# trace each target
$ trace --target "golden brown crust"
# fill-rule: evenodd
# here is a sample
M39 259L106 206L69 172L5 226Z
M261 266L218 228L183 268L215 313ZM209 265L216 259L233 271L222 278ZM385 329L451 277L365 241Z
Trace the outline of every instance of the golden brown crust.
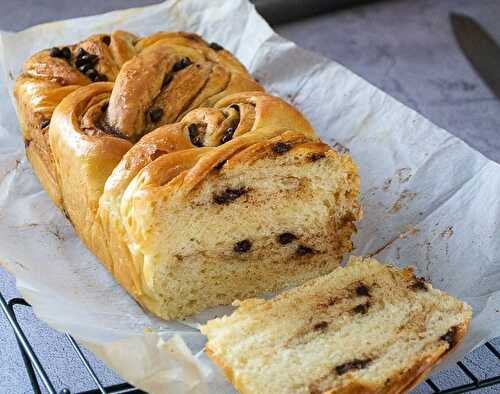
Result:
M77 90L65 98L57 107L53 115L49 132L49 138L57 171L57 177L62 197L62 206L80 236L94 253L107 264L109 260L108 250L102 242L103 236L96 220L99 201L106 180L124 155L133 145L126 140L109 135L101 136L87 135L80 125L79 121L94 97L104 92L109 92L112 88L112 83L106 82L101 82L86 86Z
M109 47L113 58L117 66L121 68L125 62L131 59L136 53L136 51L134 43L138 40L137 36L131 33L123 31L114 31L110 37L111 39Z

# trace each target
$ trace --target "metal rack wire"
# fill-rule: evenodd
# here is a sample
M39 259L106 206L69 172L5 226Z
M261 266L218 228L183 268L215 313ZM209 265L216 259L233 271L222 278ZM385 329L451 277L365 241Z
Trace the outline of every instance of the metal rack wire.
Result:
M42 394L39 381L50 394L71 394L70 388L64 388L58 391L54 387L45 370L38 358L22 328L17 320L14 307L19 306L30 307L30 304L26 302L23 298L15 298L11 299L7 302L0 292L0 308L4 313L14 332L26 369L28 376L35 394ZM117 384L104 387L80 348L75 339L68 334L65 334L74 350L93 381L96 387L95 389L77 393L80 394L138 394L144 392L126 383ZM457 366L471 382L455 387L441 390L437 383L428 378L423 384L427 384L434 394L453 394L469 392L488 387L500 385L500 375L490 378L484 379L480 379L474 375L474 373L461 362L457 362ZM500 354L491 343L487 342L485 346L496 358L500 365Z

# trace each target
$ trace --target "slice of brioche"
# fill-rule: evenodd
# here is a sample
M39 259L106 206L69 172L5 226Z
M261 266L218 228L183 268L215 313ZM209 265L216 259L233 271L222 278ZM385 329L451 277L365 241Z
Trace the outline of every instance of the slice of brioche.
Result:
M310 281L299 287L286 292L269 301L254 299L243 301L233 315L209 321L201 330L209 338L205 350L224 371L227 377L241 393L312 393L405 393L416 385L430 369L461 341L467 330L472 312L468 305L438 290L414 275L413 268L400 269L383 265L373 259L353 257L345 268L339 268L327 275Z

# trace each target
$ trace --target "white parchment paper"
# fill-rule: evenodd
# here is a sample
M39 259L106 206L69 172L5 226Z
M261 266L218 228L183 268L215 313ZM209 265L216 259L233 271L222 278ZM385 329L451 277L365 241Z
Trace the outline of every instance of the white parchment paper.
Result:
M488 160L459 140L336 63L305 51L276 35L246 0L178 1L171 0L159 5L41 25L16 34L4 32L0 35L1 76L0 97L0 258L2 265L15 275L18 288L33 306L37 316L59 330L71 333L128 381L147 391L167 393L225 393L234 392L203 352L204 338L193 326L207 314L185 323L160 321L144 311L134 302L76 237L71 227L42 189L25 157L23 144L12 102L12 86L24 60L39 49L78 41L93 33L124 29L141 35L163 30L194 31L232 51L270 91L294 103L308 116L324 140L333 143L333 138L348 147L359 166L365 215L359 226L354 255L373 254L380 259L400 265L412 264L437 287L465 300L473 306L474 318L470 332L455 359L483 341L500 334L500 166Z

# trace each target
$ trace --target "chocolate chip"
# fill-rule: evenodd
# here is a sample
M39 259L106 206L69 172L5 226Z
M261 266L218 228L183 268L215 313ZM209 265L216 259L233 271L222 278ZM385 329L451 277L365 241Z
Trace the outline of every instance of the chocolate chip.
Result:
M98 60L98 56L97 55L89 54L84 54L84 55L80 57L80 60L86 63L95 64L96 64Z
M251 241L247 239L246 239L236 243L233 248L233 250L237 253L245 253L249 251L251 249L252 245Z
M325 157L326 156L324 152L313 152L309 157L310 160L314 162L315 161L319 160Z
M220 143L223 144L231 140L233 137L235 130L233 127L228 127L224 132L220 140Z
M353 308L352 311L355 313L362 314L366 314L368 310L369 306L369 303L364 303L366 304L360 304Z
M93 65L89 65L88 62L83 61L81 58L77 58L75 62L75 66L78 68L83 67L81 66L87 65L91 66Z
M209 44L209 47L214 50L217 51L223 50L224 48L222 46L215 42L213 42Z
M163 109L158 107L153 107L149 109L148 114L151 121L152 122L156 123L157 122L163 117L163 113L164 113Z
M415 280L415 282L410 285L409 286L410 289L417 291L422 290L422 291L426 291L428 290L427 285L423 277L416 277Z
M313 329L315 331L322 331L328 328L328 322L324 321L314 324Z
M106 36L103 36L101 40L102 40L102 42L106 45L110 45L111 41L111 37L108 35L104 35Z
M184 57L173 65L172 71L175 72L179 71L187 67L192 64L192 62L189 57Z
M457 332L458 331L457 327L451 327L446 333L440 337L440 340L446 341L449 345L450 348L454 346L456 344L456 340Z
M98 62L98 56L87 53L77 52L79 53L82 54L78 57L77 55L77 58L75 62L76 67L80 67L84 65L88 65L93 66Z
M49 53L51 57L62 58L64 57L61 49L57 47L52 47Z
M311 248L307 246L303 245L299 245L296 250L296 254L299 256L303 256L314 253L314 250Z
M273 152L280 154L284 153L288 151L292 148L292 144L283 142L277 142L273 144L272 147Z
M203 145L203 142L196 124L193 123L188 126L189 136L191 141L193 145L200 147L204 146Z
M85 74L88 70L92 69L94 67L90 64L83 64L82 66L78 67L78 69L81 73Z
M104 112L106 112L107 108L108 110L109 102L104 102L101 107L101 111Z
M94 82L98 82L103 81L105 80L103 76L101 74L97 73L95 73L97 74L90 79Z
M216 204L223 205L235 200L248 192L248 189L244 187L239 187L241 188L228 188L221 193L213 195L213 200Z
M62 56L68 60L72 59L71 58L71 50L67 47L63 47L61 50Z
M82 48L78 48L77 52L76 53L76 58L79 59L84 55L89 53Z
M107 81L108 79L106 75L104 74L98 74L98 76L96 80L97 81Z
M84 55L81 57L76 59L75 64L76 67L80 67L84 65L88 65L91 66L93 65L89 64L88 60L85 60L82 58L88 55Z
M188 129L190 136L194 136L198 134L198 128L196 124L194 123L188 125Z
M91 68L87 70L85 74L87 75L87 77L93 81L95 81L98 75L98 72L93 68Z
M215 164L214 168L220 170L224 165L227 161L227 159L225 159L221 161L216 165Z
M181 60L181 64L183 68L187 67L192 64L192 62L189 57L186 57Z
M162 84L162 88L164 88L168 86L171 82L173 80L174 74L172 72L168 72L170 73L165 74Z
M286 232L281 234L278 237L278 242L283 245L288 244L292 242L298 238L293 234L289 232Z
M40 128L43 129L50 125L50 120L46 119L43 119L40 124Z
M356 294L359 296L370 296L368 287L366 285L362 284L361 284L356 287Z
M336 367L335 366L335 370L338 375L342 375L346 373L351 370L357 370L365 368L368 364L370 364L372 360L370 359L366 359L362 360L358 359L354 359L353 361L347 362Z

